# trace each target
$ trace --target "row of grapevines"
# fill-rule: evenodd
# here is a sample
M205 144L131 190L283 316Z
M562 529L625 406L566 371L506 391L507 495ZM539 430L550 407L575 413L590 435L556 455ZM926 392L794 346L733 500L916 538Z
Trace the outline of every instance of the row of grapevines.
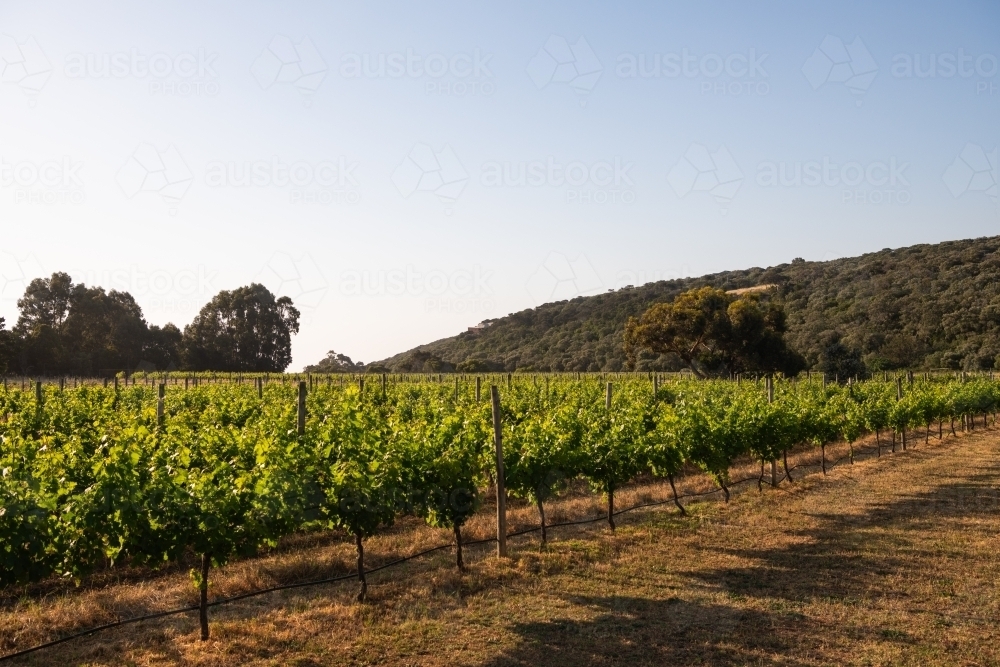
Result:
M364 540L407 514L453 531L462 568L462 527L479 507L482 492L495 474L490 405L475 400L469 385L458 391L446 384L394 384L387 386L319 386L309 394L305 434L297 431L295 388L278 383L265 385L262 399L250 384L168 388L162 421L157 416L155 387L46 389L40 404L31 392L0 392L0 584L35 581L54 575L78 579L94 569L127 563L155 566L195 555L203 561L196 577L205 598L209 568L269 546L294 531L339 528L355 538L362 598L365 593ZM679 381L654 389L649 381L635 378L616 383L608 405L607 387L597 379L517 382L504 389L502 426L507 490L537 506L545 541L545 503L563 491L571 480L582 478L607 498L608 522L614 527L616 490L643 474L670 480L686 466L697 466L715 480L729 499L730 469L738 457L751 456L763 463L782 460L788 474L786 451L803 443L822 448L838 438L854 443L863 433L891 429L905 436L907 429L961 419L970 425L1000 405L1000 384L985 379L925 381L903 387L879 380L845 386L808 382L777 381L772 402L761 384L720 381Z

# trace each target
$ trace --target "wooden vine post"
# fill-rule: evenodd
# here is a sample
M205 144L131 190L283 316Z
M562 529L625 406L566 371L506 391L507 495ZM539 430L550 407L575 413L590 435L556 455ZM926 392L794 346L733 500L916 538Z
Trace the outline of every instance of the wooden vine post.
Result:
M162 427L164 423L164 411L165 389L165 384L160 383L158 386L157 413L157 424Z
M607 520L611 531L614 531L616 527L614 520L614 490L611 484L608 484L608 509ZM609 381L606 384L605 406L607 411L610 412L612 403L613 383Z
M497 528L497 556L503 558L507 557L506 499L504 464L502 446L502 418L499 392L496 384L490 387L491 395L497 473L496 480Z
M199 616L201 635L201 641L209 640L208 607L208 579L211 560L210 554L206 553L202 554L201 575L199 583Z
M771 484L772 488L776 488L778 483L777 480L777 471L776 460L772 459L770 463L771 473ZM773 403L774 397L774 391L772 382L770 377L766 377L765 381L767 389L767 398L769 404ZM823 375L823 383L825 387L825 374Z
M478 404L481 400L481 377L477 376L475 386L475 399Z
M896 397L897 401L901 401L903 396L902 383L902 378L898 376L896 378ZM905 422L902 427L901 438L903 451L906 451L907 446L906 439L906 427Z
M298 435L304 435L305 431L306 411L306 398L307 390L305 381L300 381L298 389L297 427Z

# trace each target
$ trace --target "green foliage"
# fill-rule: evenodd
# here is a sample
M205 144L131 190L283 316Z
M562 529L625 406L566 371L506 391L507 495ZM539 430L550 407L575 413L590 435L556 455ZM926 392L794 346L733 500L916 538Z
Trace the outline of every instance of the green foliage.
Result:
M291 363L291 336L299 332L299 313L288 296L277 298L263 285L256 283L230 291L222 290L206 305L185 329L182 344L185 367L194 370L247 371L283 371Z
M1000 361L1000 236L901 248L823 262L802 261L765 268L758 267L692 278L654 282L639 287L550 303L499 318L483 331L440 340L382 362L393 372L405 371L403 363L417 351L434 358L439 367L475 360L477 369L512 371L526 366L538 371L618 371L626 365L623 334L629 317L639 317L654 304L669 302L685 291L708 286L726 291L775 284L766 295L782 304L787 317L786 341L791 349L805 357L807 367L839 374L842 380L868 370L906 368L990 369ZM677 371L686 365L676 354L637 354L637 370Z
M636 388L627 386L613 398L610 411L606 407L605 398L599 391L590 393L590 409L583 413L583 437L581 445L582 464L581 471L593 488L606 494L615 491L642 471L647 461L644 450L648 424L646 406L649 399L636 396Z
M564 387L556 387L546 396L540 388L518 382L509 399L505 401L503 431L504 458L506 471L505 477L507 489L515 496L535 502L548 500L559 492L566 482L579 474L582 461L580 453L586 421L580 418L586 407L575 393Z
M275 298L263 285L255 284L217 294L183 332L175 325L148 325L138 304L129 293L72 283L69 274L55 272L51 277L32 280L18 304L21 313L13 331L6 331L0 318L0 371L52 375L109 376L119 371L188 369L226 371L283 371L291 362L290 337L299 331L298 312L288 297Z
M323 496L323 508L332 524L364 538L375 534L380 527L392 525L396 514L397 494L402 487L400 452L396 448L386 447L388 423L378 405L371 405L358 389L351 386L340 396L325 402L321 422L315 427L318 483Z
M762 303L758 293L733 295L719 289L703 287L680 294L672 301L653 305L638 318L632 317L626 323L623 340L629 368L634 368L639 354L645 351L655 355L674 355L699 376L704 376L713 371L724 371L730 375L751 371L782 372L791 376L801 370L803 362L787 349L782 336L785 331L785 313L777 303Z
M155 387L46 389L40 406L31 391L0 390L0 585L36 581L52 575L79 579L95 569L128 564L154 566L206 553L216 565L272 545L294 531L334 527L363 539L372 536L405 513L459 533L475 510L494 467L490 404L473 400L471 385L393 382L387 386L321 385L308 394L305 434L298 434L295 384L268 383L261 399L251 384L213 384L184 390L172 385L166 393L163 425L157 419ZM655 396L649 378L634 376L614 383L610 410L606 407L604 382L518 376L502 394L502 425L507 486L511 493L541 506L572 480L584 477L596 491L609 495L641 474L673 475L687 465L698 466L726 488L733 461L745 455L767 462L798 443L820 446L841 437L853 443L865 429L910 429L936 421L995 413L1000 405L1000 383L983 377L918 379L900 385L879 379L846 386L776 379L773 403L762 385L749 382L678 380L661 387Z
M350 373L359 372L363 373L365 370L364 364L360 362L355 362L347 355L330 350L327 354L327 356L315 365L308 365L303 369L307 373Z
M456 402L445 396L428 392L420 397L419 404L408 422L397 422L396 428L410 430L406 437L411 454L408 468L421 471L419 478L410 480L411 485L422 489L415 505L430 525L448 528L461 527L480 505L479 489L485 477L484 472L489 464L489 444L491 433L488 411L485 406L477 406L470 401Z

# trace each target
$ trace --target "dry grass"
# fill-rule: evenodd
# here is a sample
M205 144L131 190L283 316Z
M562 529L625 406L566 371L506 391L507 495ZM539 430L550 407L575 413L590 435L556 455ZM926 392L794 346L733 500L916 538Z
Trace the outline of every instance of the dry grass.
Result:
M909 452L839 464L825 477L815 472L759 494L753 481L726 506L712 498L689 504L690 517L681 519L671 505L621 516L615 535L602 524L552 530L549 548L540 551L535 534L513 540L510 560L498 561L488 546L468 550L469 573L459 575L448 550L370 576L369 604L353 603L354 582L274 593L212 609L212 640L199 642L194 613L148 622L78 640L21 660L20 665L323 665L340 664L459 665L766 664L997 664L997 558L1000 511L997 431L980 431L924 446L922 437ZM116 618L193 603L196 595L185 570L103 573L78 588L51 582L8 598L0 610L0 647L5 652ZM225 596L274 584L351 572L353 545L334 534L296 536L271 554L233 564L213 576L212 596ZM373 565L450 540L448 533L407 521L367 544ZM601 515L603 501L580 491L551 507L551 521ZM617 505L668 498L669 486L642 483L619 495ZM493 525L487 508L469 526L469 539L488 536ZM511 510L513 529L534 523L534 508L521 506ZM682 484L687 492L711 489L706 479L691 475ZM734 479L755 474L760 469L749 462L733 470ZM791 455L790 462L815 462L817 451ZM830 460L846 453L843 445L827 448Z

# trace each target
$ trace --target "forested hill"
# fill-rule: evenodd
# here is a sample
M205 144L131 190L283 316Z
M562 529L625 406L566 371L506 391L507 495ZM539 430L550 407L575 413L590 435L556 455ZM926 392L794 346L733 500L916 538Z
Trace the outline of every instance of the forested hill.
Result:
M835 369L839 363L862 361L869 371L896 368L985 369L1000 365L1000 236L927 245L919 245L823 262L796 261L772 267L730 271L694 278L656 282L639 287L547 304L500 318L479 332L467 332L419 347L376 364L394 372L445 370L617 370L623 367L622 333L628 316L639 315L653 303L671 300L682 291L707 285L729 290L774 283L771 294L785 304L789 325L788 340L807 360L810 367ZM640 360L640 370L670 370L680 366L673 359Z

